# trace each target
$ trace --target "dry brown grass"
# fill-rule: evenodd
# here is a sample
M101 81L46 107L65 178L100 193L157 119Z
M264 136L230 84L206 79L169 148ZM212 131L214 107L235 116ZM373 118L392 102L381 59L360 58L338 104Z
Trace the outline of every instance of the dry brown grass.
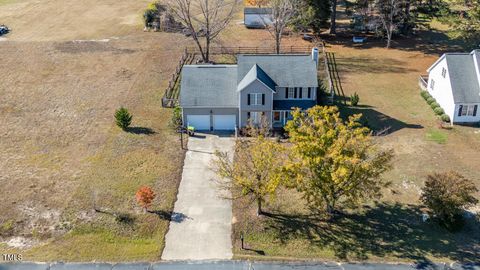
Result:
M0 243L0 252L22 252L26 260L105 260L118 261L159 259L168 223L166 219L153 214L143 214L135 204L134 193L142 185L151 185L158 194L152 210L172 211L183 162L183 152L179 149L178 136L167 127L171 111L162 109L160 99L167 82L182 52L178 44L185 39L181 35L158 33L142 33L141 11L148 1L76 1L70 2L51 0L39 2L18 0L0 5L0 18L14 30L0 44L2 49L0 94L0 172L0 193L2 197L0 204L0 235L5 242L15 237L25 240L34 247L17 250ZM122 104L133 113L133 132L121 132L114 124L113 113ZM129 214L134 219L130 222L117 222L112 213ZM110 214L95 213L92 204L92 193L96 194L96 205ZM96 41L73 41L82 39L100 39ZM129 17L129 23L123 23Z

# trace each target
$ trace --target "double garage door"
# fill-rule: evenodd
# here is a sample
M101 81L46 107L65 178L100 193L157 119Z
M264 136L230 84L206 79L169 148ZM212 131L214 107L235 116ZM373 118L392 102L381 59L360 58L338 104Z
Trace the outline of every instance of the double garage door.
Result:
M187 125L192 126L197 130L209 130L213 126L213 130L234 130L236 126L236 115L213 115L213 124L212 126L210 115L187 115Z

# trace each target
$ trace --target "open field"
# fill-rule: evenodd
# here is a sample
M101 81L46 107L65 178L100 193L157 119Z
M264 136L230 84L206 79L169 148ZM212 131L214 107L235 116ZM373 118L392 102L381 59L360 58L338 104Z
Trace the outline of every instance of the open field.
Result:
M160 97L183 49L176 45L185 40L182 35L157 33L142 33L141 11L148 1L109 1L9 0L0 4L0 19L14 30L1 41L0 124L0 193L2 197L0 204L0 253L21 252L26 260L73 260L77 261L106 260L111 261L158 260L164 245L164 236L168 227L168 214L173 208L183 160L183 153L179 148L178 136L167 127L171 111L161 108ZM134 201L135 191L142 185L151 185L158 195L152 207L158 214L143 214ZM124 133L114 125L113 113L122 104L133 113L133 128ZM94 212L93 203L102 212Z
M420 34L415 40L394 40L393 49L386 50L384 41L372 40L361 46L353 45L350 38L327 38L327 50L335 55L338 70L347 101L355 91L360 95L360 106L353 107L340 105L343 114L362 113L365 121L372 129L377 130L390 126L392 131L386 136L377 138L379 145L395 152L394 168L384 176L392 185L384 191L382 199L354 209L345 209L345 215L331 222L327 222L310 211L299 194L290 190L282 190L266 211L271 214L259 218L255 216L255 208L246 198L234 201L234 215L237 222L234 226L235 253L238 258L273 259L306 259L392 261L403 261L427 264L431 261L451 261L480 262L480 226L473 218L461 232L453 234L435 225L421 222L422 208L418 200L425 177L429 173L456 170L474 181L480 187L478 168L480 164L480 128L456 126L451 130L439 129L439 122L431 109L419 95L418 78L443 52L460 50L439 29ZM243 231L248 250L241 250L239 238Z

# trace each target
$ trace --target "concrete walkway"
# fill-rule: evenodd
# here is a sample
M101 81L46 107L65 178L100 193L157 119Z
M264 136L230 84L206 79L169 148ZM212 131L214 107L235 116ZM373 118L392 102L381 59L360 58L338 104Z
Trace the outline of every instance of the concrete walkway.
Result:
M234 139L230 137L221 137L209 134L199 134L198 136L189 138L188 146L177 200L174 207L174 212L166 238L166 245L162 255L162 260L199 260L232 259L231 227L232 215L231 200L224 199L226 194L219 194L223 192L218 187L216 181L219 177L210 169L215 150L233 152Z

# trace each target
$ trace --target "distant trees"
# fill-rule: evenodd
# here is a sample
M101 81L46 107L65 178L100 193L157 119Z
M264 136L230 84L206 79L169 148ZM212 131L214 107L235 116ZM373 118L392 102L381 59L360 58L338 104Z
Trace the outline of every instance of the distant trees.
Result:
M446 17L448 23L459 36L461 38L469 45L477 49L480 44L480 1L477 0L475 4L472 5L472 7L467 8L466 11L459 13L454 13Z
M233 17L235 9L239 0L167 0L167 6L169 10L174 16L189 32L198 48L203 61L206 63L210 62L210 47L212 43L225 28L226 28Z
M136 193L136 195L135 195L137 203L146 211L148 207L150 207L156 195L152 189L150 187L146 186L142 186Z
M287 26L290 25L294 18L297 10L295 8L296 4L296 0L269 0L269 6L272 10L272 24L266 26L266 28L272 36L274 38L275 42L276 53L279 54L284 31Z
M374 144L367 128L361 126L359 122L361 115L350 116L347 121L341 120L337 107L324 107L316 106L304 112L297 110L293 112L293 120L287 122L285 129L289 134L292 145L288 161L285 167L285 172L289 185L303 193L307 201L314 206L324 208L328 214L334 214L338 202L353 204L363 199L379 196L381 188L387 184L379 177L390 168L393 155L391 151L381 150Z
M403 22L404 13L402 8L403 0L377 0L375 7L377 11L386 35L387 43L386 47L390 49L392 37L395 30L396 31L398 26Z
M425 186L422 190L421 201L433 212L443 226L450 230L455 230L460 228L462 224L462 213L465 208L477 204L478 200L473 196L478 190L472 181L455 172L451 171L446 173L435 173L427 176Z
M331 4L330 0L300 0L298 6L299 11L297 15L295 22L301 28L306 29L311 28L315 33L319 33L322 28L328 27L328 21L330 17L331 11Z
M128 111L126 108L122 107L118 109L115 114L116 125L124 130L128 130L127 129L130 125L132 120L132 116Z

